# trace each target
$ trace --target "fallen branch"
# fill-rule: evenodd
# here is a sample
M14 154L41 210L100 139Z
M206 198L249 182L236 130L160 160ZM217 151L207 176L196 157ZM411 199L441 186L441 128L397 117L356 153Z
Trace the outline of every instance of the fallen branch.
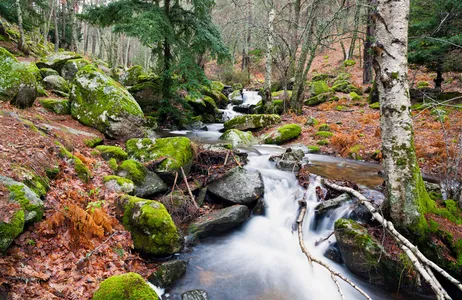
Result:
M298 231L299 243L303 253L305 254L310 264L313 262L318 264L322 266L330 272L332 280L336 285L339 292L342 298L345 299L344 295L338 282L335 278L339 278L347 283L365 297L366 299L371 300L371 297L360 288L347 278L334 270L328 265L320 260L317 259L311 255L304 244L302 226L303 228L303 222L306 211L306 201L299 201L299 204L301 207L299 215L297 219L298 227Z
M327 237L321 238L316 241L315 242L315 246L317 246L322 243L328 240L335 232L336 231L332 231Z
M180 167L181 172L189 194L194 205L196 209L199 209L199 207L196 202L193 194L192 193L191 189L190 189L188 181L184 171L182 167Z
M361 203L370 211L374 219L378 221L395 239L406 254L412 253L420 263L436 271L442 276L454 284L458 289L462 291L462 284L456 279L449 274L440 267L423 255L418 248L396 230L392 222L388 221L381 215L367 198L357 191L350 188L337 185L327 180L323 180L324 184L333 189L340 191L347 192L358 198ZM423 268L425 275L421 273L422 277L431 285L432 289L441 292L436 293L437 297L443 297L440 299L449 299L443 294L447 293L439 288L440 284L438 281L431 280L433 276L432 276ZM427 281L429 277L430 282Z
M175 172L175 177L174 182L172 187L170 201L173 206L173 192L174 192L178 177L178 172Z

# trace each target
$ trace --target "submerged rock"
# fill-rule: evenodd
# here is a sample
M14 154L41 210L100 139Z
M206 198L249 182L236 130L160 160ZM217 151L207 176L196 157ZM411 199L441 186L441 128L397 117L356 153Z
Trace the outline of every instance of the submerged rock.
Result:
M323 215L329 210L336 208L340 206L347 201L351 200L350 196L346 193L335 198L323 201L315 207L315 213L317 217L319 217Z
M139 274L130 272L125 274L112 276L103 281L93 296L93 300L158 300L159 298L155 291L151 288Z
M73 117L83 124L97 129L109 138L119 138L126 139L126 138L143 136L145 134L142 126L144 123L144 115L138 104L125 88L111 78L107 76L92 65L87 65L77 73L72 84L70 95L71 105L71 113Z
M0 46L0 101L7 101L20 108L27 108L32 106L37 96L37 82L34 75L25 65L21 63L9 52Z
M123 212L122 224L131 232L135 249L145 253L157 256L165 256L173 254L180 251L183 245L183 241L170 215L162 203L152 200L148 200L131 196L122 196L118 202L119 211Z
M255 114L251 115L247 115L235 117L235 118L224 123L224 127L226 130L231 129L236 129L244 131L244 130L264 128L281 122L281 119L279 115L271 114Z
M258 171L250 171L244 168L237 167L227 172L224 176L223 176L209 185L208 188L209 193L223 201L236 204L253 205L263 195L264 189L263 181L261 175Z
M204 238L216 235L225 232L238 226L247 220L249 217L250 212L247 206L243 205L234 205L229 207L215 211L204 216L198 219L192 224L189 226L189 230L190 234L199 238Z
M158 269L148 277L148 281L157 287L162 288L170 287L174 282L180 278L186 272L187 262L183 260L173 260L164 263L160 265Z
M188 291L182 294L181 299L184 300L207 300L209 299L207 294L205 291L201 290L191 290L193 291Z

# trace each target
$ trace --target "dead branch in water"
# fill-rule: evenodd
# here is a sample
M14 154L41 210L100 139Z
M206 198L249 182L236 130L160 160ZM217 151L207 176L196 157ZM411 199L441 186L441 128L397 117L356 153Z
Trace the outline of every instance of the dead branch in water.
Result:
M396 230L392 222L388 221L379 213L371 202L367 198L357 191L350 188L337 185L327 180L323 180L323 183L332 189L349 193L356 197L371 213L374 219L381 223L384 228L392 235L399 245L409 258L418 272L431 287L438 299L451 299L447 293L436 278L431 270L432 269L451 282L460 290L462 291L462 284L456 279L449 274L440 267L423 255L418 248Z
M302 231L304 217L306 212L306 201L299 201L299 204L301 207L299 215L297 219L298 227L298 231L299 243L302 251L306 256L311 265L313 261L315 263L320 265L329 271L332 279L338 290L341 296L341 298L345 300L345 297L337 280L338 277L347 283L365 297L366 299L371 300L371 297L360 288L347 278L334 270L328 265L320 260L317 259L310 254L306 247L304 243L303 236L303 229Z
M334 235L335 232L333 230L329 235L323 238L318 239L315 243L315 246L317 246L322 243L326 241L333 235Z

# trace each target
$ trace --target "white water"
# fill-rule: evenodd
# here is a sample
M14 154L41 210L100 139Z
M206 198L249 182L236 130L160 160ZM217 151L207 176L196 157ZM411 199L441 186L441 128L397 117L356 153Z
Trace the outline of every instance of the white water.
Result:
M270 149L265 148L260 155L249 152L249 162L245 168L259 170L262 174L265 186L264 200L266 205L266 216L253 216L241 229L224 236L209 239L194 248L192 253L186 254L184 258L190 261L186 275L174 286L168 299L180 299L178 295L188 290L199 289L207 291L210 299L226 300L231 299L263 299L268 300L297 299L341 299L335 285L326 270L316 264L311 267L306 258L301 252L296 231L292 233L292 227L298 214L298 200L305 197L309 203L304 223L304 239L309 251L317 258L327 262L333 268L351 279L370 294L373 299L390 299L391 297L379 292L362 281L357 279L343 267L325 258L323 254L329 243L325 242L315 248L314 242L321 237L325 237L332 231L334 221L346 213L349 208L341 207L334 211L329 218L324 219L316 232L310 229L314 220L314 208L317 204L315 196L315 188L320 182L314 178L307 191L298 186L294 173L278 171L268 159ZM362 295L341 281L341 285L347 299L362 299ZM333 235L328 241L336 241Z
M244 102L240 105L255 105L260 101L262 100L262 97L258 95L258 91L248 91L244 89L243 93L243 97L239 96L235 97L236 100L241 100ZM219 110L224 113L223 114L223 121L227 121L239 116L243 114L233 110L234 105L233 104L229 104L226 109Z

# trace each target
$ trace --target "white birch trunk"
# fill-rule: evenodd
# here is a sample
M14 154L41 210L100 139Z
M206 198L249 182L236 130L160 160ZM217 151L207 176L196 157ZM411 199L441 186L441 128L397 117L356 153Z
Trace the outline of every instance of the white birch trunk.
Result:
M430 201L424 187L416 157L414 145L413 126L410 111L410 100L409 96L407 54L408 36L409 0L378 0L377 5L376 18L376 35L377 41L372 47L375 53L374 67L377 75L377 85L380 97L381 115L382 148L385 173L387 204L391 219L400 226L414 226L425 220L423 216L425 205Z
M27 49L26 43L25 42L24 33L22 16L22 12L19 0L15 0L15 4L17 13L18 20L18 24L20 36L18 47L22 52L28 52Z
M273 25L275 16L275 10L273 4L271 0L271 6L268 17L268 26L267 41L266 64L265 78L264 87L264 96L265 106L268 107L271 103L272 99L271 94L272 70L272 55L274 44L273 33L274 29Z

